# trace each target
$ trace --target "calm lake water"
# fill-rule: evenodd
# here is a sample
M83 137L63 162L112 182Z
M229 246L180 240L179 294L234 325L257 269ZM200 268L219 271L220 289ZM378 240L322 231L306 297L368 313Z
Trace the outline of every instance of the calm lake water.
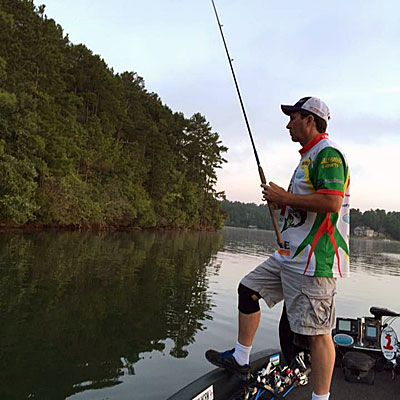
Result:
M65 232L59 233L5 234L0 236L0 301L1 313L0 336L0 399L165 399L186 384L213 368L204 358L204 352L211 347L219 349L232 348L236 338L236 287L241 277L265 259L275 249L275 239L272 232L234 228L225 228L219 233L158 233L154 232L94 233ZM368 315L371 304L400 310L400 242L353 239L351 245L352 277L338 282L337 312L341 316L356 317ZM270 310L262 303L263 315L254 345L254 351L279 345L277 329L282 305Z

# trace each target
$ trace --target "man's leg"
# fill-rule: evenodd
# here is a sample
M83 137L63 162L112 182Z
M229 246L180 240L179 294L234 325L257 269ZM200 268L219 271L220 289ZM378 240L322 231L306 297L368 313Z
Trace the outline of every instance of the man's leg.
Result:
M252 348L252 343L259 324L260 319L259 294L248 288L240 284L238 289L239 295L238 338L235 348L224 352L220 352L213 350L208 350L206 353L207 360L216 365L238 373L247 379L249 379L251 371L249 364L250 353Z
M282 270L282 281L289 322L292 330L297 333L308 337L310 346L312 360L313 388L314 390L313 399L327 400L329 396L330 385L335 361L335 349L331 335L331 331L335 323L335 303L334 298L336 291L336 278L305 276L294 272L290 270Z
M259 324L261 312L260 311L259 302L260 294L241 284L238 287L239 300L238 329L238 337L234 351L233 356L240 366L249 364L250 353L252 348L252 343Z
M251 346L256 332L259 324L261 312L259 311L250 314L246 314L240 311L239 310L238 327L238 342L242 345L247 347ZM253 300L258 301L257 296L253 295Z
M309 336L310 344L312 361L313 389L315 394L320 395L326 395L329 393L335 358L335 350L332 338L330 334L324 335Z
M266 301L267 305L271 308L276 304L283 299L283 295L280 276L281 272L281 265L272 257L271 257L261 264L242 279L238 288L238 307L239 311L238 320L238 338L234 349L223 352L219 352L215 350L208 350L205 355L208 361L218 366L249 376L251 371L249 364L249 359L253 340L259 324L260 318L260 312L259 299L262 298Z

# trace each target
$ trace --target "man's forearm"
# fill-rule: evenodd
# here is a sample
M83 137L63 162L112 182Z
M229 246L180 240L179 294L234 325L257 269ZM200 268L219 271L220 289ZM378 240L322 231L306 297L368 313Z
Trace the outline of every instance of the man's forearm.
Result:
M268 184L262 184L263 201L264 200L282 205L287 205L300 210L323 213L332 212L337 212L340 210L342 202L342 196L339 195L315 193L306 195L300 194L294 194L289 192L272 182Z
M308 195L294 194L287 192L285 193L282 203L297 209L307 211L323 213L332 212L339 212L342 202L342 197L338 195L334 195L320 194L316 193Z

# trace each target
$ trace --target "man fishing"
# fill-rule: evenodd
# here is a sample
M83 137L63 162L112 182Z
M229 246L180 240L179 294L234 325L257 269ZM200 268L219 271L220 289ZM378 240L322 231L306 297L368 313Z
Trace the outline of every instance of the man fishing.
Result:
M254 337L260 321L260 297L271 307L284 299L290 328L295 334L305 336L308 340L311 352L313 377L313 400L328 400L335 357L335 348L330 334L335 322L335 310L336 278L349 276L349 170L344 154L329 138L326 129L330 117L329 110L324 102L314 97L304 97L293 106L282 104L281 109L290 119L287 125L292 141L300 143L300 162L293 174L288 191L272 182L262 185L263 199L281 209L281 230L283 245L276 250L274 254L242 279L238 288L239 325L237 342L235 348L221 353L214 350L207 350L206 357L211 363L247 378L250 374L249 358Z

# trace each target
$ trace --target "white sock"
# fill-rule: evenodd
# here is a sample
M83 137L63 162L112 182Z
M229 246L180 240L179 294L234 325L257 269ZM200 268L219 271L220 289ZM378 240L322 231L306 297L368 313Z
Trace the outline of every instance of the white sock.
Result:
M330 393L328 392L327 394L323 395L316 395L313 391L312 396L312 400L329 400Z
M252 346L248 347L241 344L237 341L233 355L238 364L242 366L246 364L249 364L250 353L252 348Z

